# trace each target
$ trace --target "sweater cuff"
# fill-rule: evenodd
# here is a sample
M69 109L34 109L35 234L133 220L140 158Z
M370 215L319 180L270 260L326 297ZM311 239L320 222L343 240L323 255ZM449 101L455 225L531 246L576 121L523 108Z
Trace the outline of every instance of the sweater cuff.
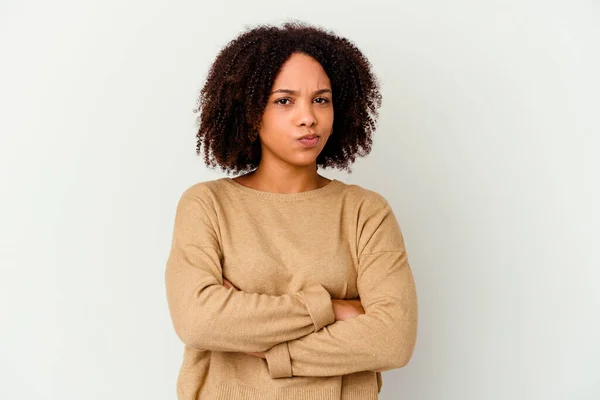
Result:
M292 377L292 371L291 360L287 341L274 346L265 352L265 355L269 371L271 378L283 378Z
M321 285L315 285L304 290L304 301L314 325L314 332L318 331L322 328L335 322L335 316L329 292Z

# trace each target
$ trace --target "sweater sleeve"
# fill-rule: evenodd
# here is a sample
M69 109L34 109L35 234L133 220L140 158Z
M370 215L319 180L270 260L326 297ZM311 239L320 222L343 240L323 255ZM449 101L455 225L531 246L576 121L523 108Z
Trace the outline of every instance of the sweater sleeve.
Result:
M343 321L338 321L304 337L276 345L266 352L266 359L271 377L276 378L299 376L337 376L362 371L384 371L405 366L412 356L416 341L417 323L417 301L415 284L405 249L403 238L393 211L383 198L383 204L360 224L359 257L357 284L359 295L365 314Z
M172 243L166 267L165 278L168 306L176 333L185 344L202 350L241 352L257 352L264 351L279 343L295 339L314 332L335 321L330 294L322 285L314 285L295 293L277 296L239 291L223 287L222 260L217 230L208 216L206 202L195 195L185 192L178 203L175 219Z

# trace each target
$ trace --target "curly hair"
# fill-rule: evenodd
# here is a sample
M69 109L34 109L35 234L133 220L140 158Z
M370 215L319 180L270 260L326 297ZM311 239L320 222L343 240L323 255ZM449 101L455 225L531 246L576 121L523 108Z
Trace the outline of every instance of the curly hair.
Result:
M209 71L207 79L199 94L197 112L201 112L196 121L198 125L196 151L199 156L204 148L204 162L211 168L218 166L225 172L241 173L258 168L261 156L260 140L253 141L251 137L261 120L275 79L285 61L294 53L303 53L319 61L332 84L334 115L333 133L317 158L317 166L327 168L331 167L351 172L349 167L357 157L363 157L371 152L372 134L375 130L381 99L378 82L371 69L371 64L359 49L349 40L324 29L298 22L287 22L281 27L262 25L245 31L221 49Z

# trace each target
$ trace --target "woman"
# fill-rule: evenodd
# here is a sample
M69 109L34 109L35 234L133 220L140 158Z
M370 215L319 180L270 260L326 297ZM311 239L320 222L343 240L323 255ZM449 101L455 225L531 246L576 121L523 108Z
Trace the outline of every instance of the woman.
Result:
M417 305L415 287L400 229L388 202L376 192L320 176L317 167L331 167L348 170L355 158L369 153L381 95L367 59L351 42L328 31L290 22L281 27L261 26L245 32L227 45L216 58L199 98L198 154L203 148L206 165L239 175L194 184L183 193L177 207L172 245L166 269L167 298L175 330L186 346L178 380L178 399L377 399L381 386L381 371L402 367L410 361L416 341Z

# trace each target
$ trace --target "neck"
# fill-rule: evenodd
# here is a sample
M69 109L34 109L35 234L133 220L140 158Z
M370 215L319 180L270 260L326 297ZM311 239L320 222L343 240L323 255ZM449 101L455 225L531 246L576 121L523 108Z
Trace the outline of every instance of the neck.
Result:
M248 181L252 183L253 187L259 190L277 193L298 193L317 189L326 185L330 181L318 174L316 163L310 166L298 168L289 166L285 167L278 166L271 163L267 164L261 162L258 168L254 171L247 175Z

